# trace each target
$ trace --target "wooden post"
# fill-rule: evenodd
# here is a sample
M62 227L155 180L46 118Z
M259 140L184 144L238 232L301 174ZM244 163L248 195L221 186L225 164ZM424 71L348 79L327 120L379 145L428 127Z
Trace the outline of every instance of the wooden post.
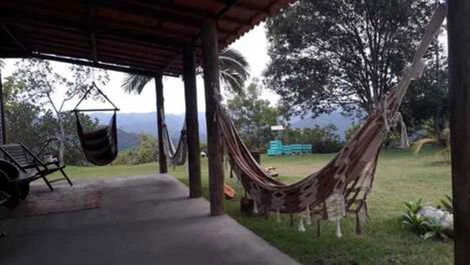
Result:
M4 108L4 101L3 86L1 72L1 68L0 71L0 115L1 131L0 129L1 136L0 138L1 142L0 144L6 144L6 126Z
M215 114L221 100L220 91L218 60L218 42L216 20L209 18L204 23L202 33L204 64L203 62L204 74L207 132L208 142L209 181L211 212L212 216L222 215L224 211L223 201L224 197L224 180L222 139L218 128Z
M159 160L159 167L160 173L164 174L168 172L167 165L167 159L164 151L163 136L163 129L164 123L163 125L164 111L164 105L163 86L162 75L155 76L156 94L157 116L157 124L158 138Z
M200 149L199 134L198 117L197 94L195 62L194 47L185 47L183 50L183 75L185 91L186 121L186 133L188 149L188 159L189 181L189 198L198 198L202 196L201 174L200 159Z
M454 213L455 265L466 265L470 264L470 164L469 160L470 156L470 69L470 1L466 0L448 0L448 44L449 76L449 89L451 112L451 117L450 121L451 133L452 173L452 181Z

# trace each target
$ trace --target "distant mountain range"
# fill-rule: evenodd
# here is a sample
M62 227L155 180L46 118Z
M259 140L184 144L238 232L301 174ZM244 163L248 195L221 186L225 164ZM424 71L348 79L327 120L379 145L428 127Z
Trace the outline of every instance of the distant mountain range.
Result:
M144 134L156 136L156 115L154 111L149 113L118 113L117 120L119 130L119 141L121 150L128 149L138 145L139 141L139 135ZM343 116L339 111L328 114L323 114L314 119L308 118L295 117L290 120L291 126L294 128L311 128L317 125L323 127L330 124L334 124L338 129L337 133L343 140L345 137L345 131L350 127L353 122L352 118ZM166 121L171 137L176 140L179 136L184 122L184 114L166 114ZM206 126L205 113L198 113L201 142L206 142ZM90 116L97 119L101 124L108 124L112 114L104 113L91 113Z
M338 130L337 133L341 139L345 139L345 133L347 129L351 126L354 120L350 117L346 117L342 115L340 111L336 111L329 114L324 114L320 115L316 118L312 119L313 118L307 118L303 119L300 117L295 117L290 120L291 126L295 128L301 128L299 129L307 128L311 128L317 125L321 127L324 127L330 124L335 125Z
M118 113L117 120L118 128L128 133L141 134L156 136L157 132L156 123L156 115L154 111L149 113ZM172 138L177 139L184 124L184 114L166 114L165 117L169 132ZM205 113L199 113L198 117L199 121L199 129L202 143L206 141L206 126ZM108 124L112 114L108 113L91 113L90 117L98 119L99 123Z
M121 129L118 129L117 136L118 134L118 146L119 150L126 150L131 149L139 145L140 143L140 138L138 134L130 132L127 132Z

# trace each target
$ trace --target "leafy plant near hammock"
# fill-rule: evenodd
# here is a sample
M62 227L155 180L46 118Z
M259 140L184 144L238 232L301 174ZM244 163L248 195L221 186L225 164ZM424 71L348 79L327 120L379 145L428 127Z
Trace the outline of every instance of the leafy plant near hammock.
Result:
M427 217L421 214L421 210L423 209L423 204L422 199L417 199L419 200L406 202L404 203L406 210L402 217L402 222L403 226L409 229L414 233L418 235L425 240L433 239L440 240L445 242L449 240L449 233L443 225L436 219ZM452 198L446 194L445 199L441 200L441 205L436 208L443 209L451 213L453 212L452 205Z
M451 196L447 195L445 195L445 198L440 200L440 202L441 204L436 208L441 209L442 209L453 214L454 213L453 204L453 200Z

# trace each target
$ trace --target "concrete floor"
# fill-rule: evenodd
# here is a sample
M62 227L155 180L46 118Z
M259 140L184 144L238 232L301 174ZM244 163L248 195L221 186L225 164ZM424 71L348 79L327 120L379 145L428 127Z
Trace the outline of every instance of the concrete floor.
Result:
M170 176L159 175L144 177L115 179L113 180L78 184L73 187L60 186L61 189L79 189L84 187L100 189L103 193L103 203L101 208L61 214L54 214L24 218L0 220L0 225L9 235L5 238L0 239L0 265L29 265L33 264L50 265L80 265L97 264L108 265L187 264L196 265L225 264L288 265L296 262L227 216L209 217L209 203L203 199L187 199L188 191L185 186ZM33 187L34 190L43 187Z

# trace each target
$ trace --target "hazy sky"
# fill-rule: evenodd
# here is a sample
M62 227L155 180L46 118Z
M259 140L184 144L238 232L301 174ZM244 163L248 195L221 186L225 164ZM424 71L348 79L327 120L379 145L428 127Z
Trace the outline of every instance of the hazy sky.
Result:
M155 87L153 81L148 84L141 95L130 95L123 92L121 88L121 83L125 74L118 72L109 71L111 80L106 87L100 87L116 105L120 108L122 112L148 112L155 111ZM250 65L251 73L252 77L261 77L263 71L269 59L267 52L267 42L265 32L264 24L256 27L233 44L232 47L238 49L247 59ZM184 113L184 92L182 78L164 77L164 86L165 108L167 113L173 113L175 114ZM204 97L203 82L200 76L197 80L198 92L199 111L205 111ZM15 60L6 60L7 62L2 76L4 77L12 73ZM273 101L277 101L277 96L265 90L263 97ZM92 102L86 102L85 107L99 107L99 104ZM65 65L61 63L53 63L56 69L64 68ZM67 105L66 109L72 109L76 101ZM62 93L56 93L56 99L60 100Z

